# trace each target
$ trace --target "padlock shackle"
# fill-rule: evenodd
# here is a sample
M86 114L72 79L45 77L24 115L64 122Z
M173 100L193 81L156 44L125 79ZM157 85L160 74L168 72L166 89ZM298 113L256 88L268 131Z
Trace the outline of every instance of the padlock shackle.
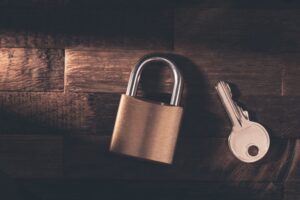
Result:
M130 76L127 88L126 95L131 96L136 96L138 86L141 74L143 70L145 65L151 62L162 62L168 64L168 65L171 69L173 73L174 82L173 91L170 102L170 105L177 106L179 106L181 97L182 96L183 84L182 77L181 73L173 62L165 58L161 57L153 57L142 60L133 68L133 69Z

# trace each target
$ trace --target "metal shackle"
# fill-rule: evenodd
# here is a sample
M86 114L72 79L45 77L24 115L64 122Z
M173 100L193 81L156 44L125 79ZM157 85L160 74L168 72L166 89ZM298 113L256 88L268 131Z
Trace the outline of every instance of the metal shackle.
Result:
M143 70L145 65L151 62L162 62L168 64L168 65L171 69L173 73L174 83L173 90L170 102L170 105L177 106L179 106L183 88L183 85L182 76L180 72L176 66L173 62L165 58L161 57L152 57L144 60L141 60L133 69L130 76L127 88L126 95L131 96L135 96L137 92L138 85L142 71Z

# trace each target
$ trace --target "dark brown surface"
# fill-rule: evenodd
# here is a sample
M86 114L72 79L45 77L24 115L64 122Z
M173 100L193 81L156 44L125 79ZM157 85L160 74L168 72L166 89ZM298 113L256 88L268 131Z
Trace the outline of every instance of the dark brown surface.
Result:
M99 199L105 199L112 200L128 198L136 200L140 199L153 200L174 200L189 199L193 200L202 199L230 199L237 200L241 199L250 200L258 199L267 200L280 200L282 196L281 187L282 186L274 184L267 187L268 183L260 182L216 182L180 181L176 182L172 181L137 181L133 180L129 181L111 180L80 179L67 180L55 179L46 181L38 180L22 181L23 185L38 197L41 199L50 200L73 200L90 199L94 200ZM267 188L267 190L260 188Z
M1 47L52 48L83 47L91 47L131 49L142 49L146 48L163 49L167 49L172 47L172 13L170 10L162 9L149 10L145 8L143 9L106 8L90 9L57 9L48 7L48 9L11 9L3 8L0 14L0 43Z
M116 94L85 94L67 93L45 92L34 93L22 92L2 92L0 95L0 122L2 125L0 128L0 134L31 134L48 135L83 134L91 134L104 135L111 134L112 129L120 96Z
M162 54L175 60L185 76L190 92L195 93L200 93L200 90L208 90L209 94L213 92L215 83L220 79L232 82L239 86L240 91L244 96L251 95L281 95L281 77L283 66L280 60L273 57L269 57L264 55L256 54L209 52L205 50L199 52L195 51L184 53L170 53L155 51L150 52L132 51L115 51L111 52L101 51L82 51L66 50L66 90L81 92L114 92L121 93L125 91L126 85L131 69L142 56L146 54ZM153 75L158 74L163 74L163 82L165 83L158 92L163 92L170 91L172 84L172 76L164 70L155 69L157 70L149 70ZM207 89L202 81L207 81ZM205 80L196 80L200 77ZM115 58L110 62L107 61ZM243 71L239 70L243 67Z
M271 151L266 158L259 162L254 164L246 164L239 161L228 150L227 139L224 138L190 139L179 138L173 165L167 166L126 157L115 154L110 154L108 150L110 139L109 137L90 136L83 136L79 137L69 137L65 138L65 150L64 160L65 166L65 175L74 178L82 178L86 177L93 178L125 180L189 180L210 181L214 180L223 181L261 181L265 182L270 181L275 182L280 181L282 170L285 166L286 162L289 157L289 152L292 147L289 141L276 139L272 141Z
M299 159L299 100L300 89L299 85L300 15L300 2L275 0L249 1L232 0L228 1L156 1L117 0L109 1L41 1L26 0L21 2L0 0L0 172L0 185L7 194L0 191L0 199L9 199L2 196L14 193L10 199L17 199L18 195L28 199L66 200L93 199L279 199L295 200L300 198ZM139 58L149 53L164 55L177 63L185 79L185 88L182 104L185 109L184 117L173 166L165 166L109 153L108 148L120 95L125 91L130 71ZM250 118L264 125L271 136L271 150L264 159L254 164L244 164L234 158L228 148L227 141L231 125L214 89L215 83L221 79L230 82L236 99L250 112ZM153 100L169 101L173 78L167 69L156 64L148 67L142 77L139 94ZM17 179L18 188L10 177Z
M23 92L2 92L0 95L0 122L3 124L0 128L0 134L54 134L58 135L62 134L67 135L103 135L110 136L114 125L116 113L120 99L120 95L111 93L69 93L41 92L37 93ZM295 107L299 102L299 98L295 97L286 97L283 99L279 97L269 96L249 96L237 98L242 106L250 112L250 118L263 124L268 130L272 137L279 137L286 138L295 137L299 136L297 119L298 111ZM212 94L210 99L206 100L200 96L193 98L187 96L184 103L185 111L180 136L185 138L194 137L200 138L215 137L225 137L229 135L231 126L230 122L216 94ZM170 99L162 97L162 100L167 102ZM279 113L272 115L268 113Z
M228 53L234 52L247 53L259 53L267 55L271 53L276 53L299 52L299 41L298 34L300 30L299 25L300 22L298 9L282 9L278 10L256 9L205 8L198 6L193 7L181 8L176 9L175 14L175 47L179 49L191 51L195 50L198 52L202 50L225 51Z
M153 51L139 51L135 50L117 51L95 51L91 50L87 51L67 49L66 52L66 75L65 90L72 92L97 92L120 93L125 93L130 73L133 66L138 62L140 58L147 54L153 53ZM168 81L170 82L170 77Z
M286 57L283 57L283 63L285 63L285 66L283 72L283 73L282 94L286 96L299 96L300 94L299 82L300 78L299 58L299 53L296 53L292 54L286 55Z
M300 190L299 192L300 184L300 172L299 168L300 162L300 152L299 150L300 146L300 142L298 138L295 143L295 147L293 152L291 152L293 159L291 159L290 164L291 162L290 166L289 175L288 173L285 186L285 200L298 199L300 198Z
M36 49L14 48L0 48L0 75L1 79L0 84L0 90L3 91L63 91L64 85L64 49Z
M53 136L31 135L24 136L22 135L0 135L0 157L1 161L0 165L1 171L8 175L12 177L25 178L30 178L34 177L39 178L43 177L47 178L60 177L63 173L62 169L63 163L62 150L63 152L63 138L60 136Z

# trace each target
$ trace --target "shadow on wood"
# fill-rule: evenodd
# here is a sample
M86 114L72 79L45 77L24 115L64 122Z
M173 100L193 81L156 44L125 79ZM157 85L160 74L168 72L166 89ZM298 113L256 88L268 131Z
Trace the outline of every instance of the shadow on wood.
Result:
M190 60L184 56L173 54L151 54L148 56L163 56L175 62L175 63L182 73L184 81L184 93L182 99L182 104L184 108L183 124L182 125L181 135L186 136L195 136L199 137L204 135L211 137L223 135L226 129L224 131L224 121L214 112L215 106L210 94L209 93L209 87L206 78L199 68L201 67L197 66ZM142 76L141 87L144 97L152 100L161 101L168 103L171 95L173 84L173 76L170 69L161 64L159 65L153 65L145 69ZM170 93L168 95L164 92Z

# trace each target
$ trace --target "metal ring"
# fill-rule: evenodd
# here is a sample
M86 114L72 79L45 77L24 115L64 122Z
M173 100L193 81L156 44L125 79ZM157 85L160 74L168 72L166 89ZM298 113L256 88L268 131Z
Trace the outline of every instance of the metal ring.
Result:
M173 91L170 102L170 105L179 106L183 88L183 85L182 76L180 72L176 66L173 62L165 58L161 57L154 57L144 60L140 61L134 68L131 73L128 84L127 88L126 95L131 96L135 96L137 92L138 85L140 78L140 76L144 66L150 62L163 62L167 64L171 69L173 73L174 82Z

